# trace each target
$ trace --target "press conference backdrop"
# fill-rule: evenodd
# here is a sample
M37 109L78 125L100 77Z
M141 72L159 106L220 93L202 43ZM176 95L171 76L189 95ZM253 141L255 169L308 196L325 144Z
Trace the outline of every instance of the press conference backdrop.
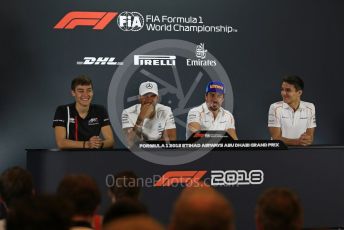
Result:
M103 213L109 207L108 186L113 186L115 182L112 174L131 168L140 178L138 183L142 188L141 200L146 204L150 214L164 224L169 224L174 202L186 184L178 184L176 174L182 174L184 181L192 175L194 181L200 179L206 183L211 185L225 196L231 200L235 213L236 229L242 230L254 229L254 215L255 205L260 194L268 188L274 186L290 188L298 194L304 209L304 228L343 226L344 205L342 199L342 195L344 191L344 183L338 183L338 175L343 175L344 168L341 166L344 159L343 152L343 147L333 147L323 146L308 148L291 148L287 150L251 151L240 150L222 151L214 151L202 158L186 164L175 166L157 165L143 160L125 150L63 151L39 150L28 150L27 157L27 167L33 175L38 193L43 192L55 192L59 182L65 174L76 172L92 175L96 180L102 192L102 201L99 212ZM189 150L174 150L175 154L184 153ZM169 176L173 177L174 184L170 184ZM305 161L313 163L304 164Z
M74 101L70 94L70 82L76 75L85 74L93 79L95 93L94 102L105 105L108 109L116 136L116 147L123 147L120 134L120 116L122 109L137 103L138 86L142 81L151 80L156 81L160 87L161 103L172 107L176 120L179 139L184 139L186 114L190 108L203 102L205 85L210 79L224 81L227 91L224 106L235 115L237 132L240 139L268 139L267 112L271 103L280 100L280 78L286 74L299 74L305 81L303 100L313 102L317 112L317 126L314 144L344 144L342 133L344 112L342 103L344 32L342 23L344 19L344 2L340 0L295 0L279 1L267 0L259 1L237 0L199 1L163 1L159 0L137 1L97 1L93 0L73 1L22 1L16 0L3 2L0 12L2 34L0 38L1 54L0 113L1 129L0 136L1 170L15 164L25 165L25 148L55 148L53 130L51 126L56 106Z

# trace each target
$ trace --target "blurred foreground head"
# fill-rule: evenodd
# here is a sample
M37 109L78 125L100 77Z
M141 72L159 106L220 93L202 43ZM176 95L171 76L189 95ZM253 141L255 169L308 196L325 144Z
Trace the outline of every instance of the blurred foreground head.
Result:
M121 218L128 217L143 215L148 215L148 211L146 208L140 201L132 199L126 198L124 198L118 201L117 201L113 204L110 207L107 211L104 216L103 223L105 225L116 220Z
M101 194L97 184L95 180L91 177L87 175L81 174L72 174L70 175L66 175L61 181L57 189L57 194L68 201L73 205L74 209L74 216L85 216L83 217L93 216L101 200Z
M130 199L139 200L141 185L140 187L138 176L132 171L122 171L118 173L113 175L114 181L113 185L109 187L109 193L112 203L114 203L119 200L124 199Z
M33 195L34 191L33 182L32 176L30 172L20 167L17 166L6 169L1 175L0 178L0 194L3 200L9 208L15 200L25 199L30 199Z
M164 228L156 221L152 218L146 215L140 215L136 216L130 216L121 218L111 222L107 224L103 227L103 230L163 230Z
M260 197L257 203L256 212L256 230L297 230L302 229L303 223L303 211L299 200L296 194L290 190L285 188L270 188L263 193Z
M230 230L234 229L234 212L230 203L224 196L211 187L203 185L199 187L199 185L186 188L181 193L175 204L169 228L171 230Z
M12 208L9 212L7 217L6 228L8 230L68 230L70 226L70 220L72 212L72 208L69 203L62 199L56 196L37 196L33 198L26 200L15 201Z

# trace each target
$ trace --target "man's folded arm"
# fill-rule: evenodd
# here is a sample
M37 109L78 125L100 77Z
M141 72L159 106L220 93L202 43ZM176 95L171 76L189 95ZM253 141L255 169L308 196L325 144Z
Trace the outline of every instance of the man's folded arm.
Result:
M55 132L55 138L58 148L61 149L80 148L84 148L84 141L77 141L66 139L66 128L62 126L55 126L54 130Z

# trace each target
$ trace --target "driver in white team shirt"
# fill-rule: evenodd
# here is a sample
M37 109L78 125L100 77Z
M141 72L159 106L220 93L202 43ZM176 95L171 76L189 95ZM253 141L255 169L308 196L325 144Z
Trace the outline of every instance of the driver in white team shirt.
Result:
M282 101L274 103L270 106L268 118L268 125L271 136L273 140L280 140L289 145L302 145L304 146L312 144L316 125L315 111L315 107L313 103L301 101L301 95L303 94L304 84L303 80L300 77L292 75L293 76L287 76L282 80L281 91Z
M189 138L191 134L196 132L200 130L213 130L226 131L233 139L238 140L235 128L235 121L233 116L230 112L226 110L221 107L224 100L225 88L224 84L219 81L212 81L207 84L205 98L205 102L201 105L190 110L187 117L186 137Z
M139 88L139 99L140 103L132 106L124 110L122 114L122 128L127 141L127 144L130 149L136 142L144 140L154 140L171 141L176 140L176 126L171 108L158 103L159 97L157 83L148 81L142 83Z

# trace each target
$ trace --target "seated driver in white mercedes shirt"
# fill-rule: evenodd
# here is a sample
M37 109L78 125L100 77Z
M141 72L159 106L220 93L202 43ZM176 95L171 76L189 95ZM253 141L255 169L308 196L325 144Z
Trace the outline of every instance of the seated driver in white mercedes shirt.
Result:
M281 91L282 101L274 103L270 106L268 118L268 125L271 136L273 140L280 140L289 145L301 145L306 146L312 144L316 125L315 108L314 104L312 103L301 101L301 95L303 94L304 84L303 80L297 76L287 76L282 80Z
M201 105L190 110L187 117L186 138L188 139L192 133L194 133L200 130L213 130L226 131L234 140L238 140L235 128L235 121L233 115L227 110L221 107L224 101L225 87L223 83L219 81L212 81L207 84L205 98L205 102Z
M139 88L139 99L140 103L132 106L124 110L122 114L122 128L129 148L133 146L136 142L146 140L153 140L172 141L176 140L176 126L171 108L158 103L159 97L157 83L148 81L142 83Z

